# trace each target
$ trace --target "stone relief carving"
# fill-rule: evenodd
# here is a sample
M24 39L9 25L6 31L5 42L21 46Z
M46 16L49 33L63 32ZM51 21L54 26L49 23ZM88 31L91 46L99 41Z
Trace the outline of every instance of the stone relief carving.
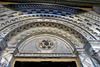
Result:
M84 67L95 67L93 63L90 58L91 57L89 57L85 54L80 54L79 57L83 66Z
M2 52L2 53L0 57L0 67L8 67L12 58L12 55L10 54L6 51Z
M100 64L100 50L98 49L93 55L93 56Z
M16 47L20 41L29 35L34 34L36 34L40 32L50 32L57 35L59 34L59 36L67 37L77 48L83 48L84 44L89 40L100 40L100 22L100 16L95 15L89 12L84 13L84 11L79 9L74 8L67 6L55 5L47 4L49 5L41 4L29 4L25 3L27 4L23 4L17 5L19 4L13 5L11 9L4 7L2 7L0 6L0 26L0 37L2 37L6 38L8 48L10 46L9 50L10 48L14 49L18 48ZM99 57L100 59L100 50L95 49L97 50L95 54L94 53L94 58L89 57L87 54L83 53L84 54L79 54L79 57L83 66L84 67L100 67L97 61L96 60L100 61ZM12 56L9 52L6 51L2 51L2 53L0 57L0 67L9 67L9 66ZM56 54L58 55L52 54L54 55L46 54L42 54L41 56L50 57L50 56L54 57L59 56L68 57L67 53L65 54ZM49 42L41 42L43 43L38 46L43 48L44 44L45 46L46 47L52 47L52 48L54 47L49 45L51 44L52 46L52 40ZM28 55L27 52L24 56L24 54L19 54L18 56L22 55L22 57L29 56L33 57L36 56L36 57L39 56L40 58L40 55L38 54L32 54ZM44 28L42 27L51 27L50 29ZM36 27L41 27L38 29L34 30ZM16 7L18 11L14 11L12 10L16 10ZM51 29L55 27L57 30L55 29ZM79 14L77 16L77 13L81 13ZM14 52L12 49L12 53ZM12 13L9 13L10 11ZM60 31L58 31L59 28ZM53 45L55 45L54 42ZM97 46L98 48L98 43ZM7 12L8 10L9 12ZM34 29L32 29L33 27ZM62 32L61 30L62 28ZM95 43L94 45L96 45ZM65 50L67 50L66 48ZM70 55L69 57L71 57ZM74 57L76 57L75 55ZM64 32L66 33L63 33ZM41 45L43 46L40 46ZM87 45L86 46L87 48ZM29 47L30 49L30 46ZM13 47L15 48L12 48ZM24 50L23 51L24 53Z

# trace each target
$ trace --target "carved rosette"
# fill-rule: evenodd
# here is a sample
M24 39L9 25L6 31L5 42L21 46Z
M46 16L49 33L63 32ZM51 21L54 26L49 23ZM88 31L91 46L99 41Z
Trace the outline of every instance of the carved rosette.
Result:
M43 49L47 49L45 50L52 49L54 47L54 43L50 40L44 40L46 39L42 40L39 44L39 47Z
M37 39L36 43L36 47L39 51L44 52L50 52L56 50L57 46L57 43L56 38L48 37L50 36L44 36L46 37L42 37L38 39Z

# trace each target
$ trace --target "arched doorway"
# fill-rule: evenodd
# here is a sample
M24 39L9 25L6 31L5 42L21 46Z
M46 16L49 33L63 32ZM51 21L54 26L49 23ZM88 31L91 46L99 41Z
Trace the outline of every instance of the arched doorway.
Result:
M1 13L4 15L0 15L4 18L1 18L1 21L3 21L0 25L0 39L0 48L2 48L2 50L0 62L1 63L0 66L5 67L5 66L8 67L14 66L16 60L20 61L23 60L22 62L25 60L22 58L25 58L27 62L31 59L33 62L35 58L36 60L40 59L40 61L41 63L41 59L49 61L49 60L50 58L54 59L58 58L57 59L56 63L59 59L59 62L63 59L62 63L63 62L68 62L68 60L76 62L76 65L80 67L87 67L89 66L94 67L99 66L98 62L96 61L100 61L96 58L98 58L100 53L95 51L100 51L97 49L98 50L93 50L95 49L94 44L97 43L99 44L100 42L98 41L100 38L98 34L99 34L99 28L97 23L91 22L91 17L92 19L92 20L98 23L99 21L99 20L92 18L91 15L96 16L94 17L98 18L98 16L92 14L86 11L82 10L67 6L54 4L50 4L34 3L36 4L31 3L27 4L28 3L24 3L20 4L15 4L0 6L1 9L2 7L2 11L0 12L6 12L6 14L5 13ZM7 11L11 12L10 15L5 11ZM8 19L7 20L5 19L5 15L7 15L6 19L7 17ZM96 28L94 30L94 26L95 24ZM95 53L96 53L98 57L95 56ZM97 59L95 60L92 55ZM52 62L55 60L51 60L50 62Z

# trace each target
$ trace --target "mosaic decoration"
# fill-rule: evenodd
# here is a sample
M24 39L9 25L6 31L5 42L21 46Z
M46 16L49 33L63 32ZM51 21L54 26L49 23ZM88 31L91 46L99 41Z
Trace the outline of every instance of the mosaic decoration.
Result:
M54 47L54 43L50 40L46 40L48 39L44 40L46 39L42 40L39 44L39 47L43 49L50 49Z

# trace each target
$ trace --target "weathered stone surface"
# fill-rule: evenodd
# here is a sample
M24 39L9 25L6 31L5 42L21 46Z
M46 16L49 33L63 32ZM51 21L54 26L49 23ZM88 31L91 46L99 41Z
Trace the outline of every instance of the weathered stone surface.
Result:
M53 57L68 58L75 58L79 59L80 67L99 67L100 49L99 43L100 45L100 16L87 11L82 10L67 6L54 4L36 3L23 3L19 4L16 4L0 6L0 39L0 48L2 51L0 54L0 63L2 67L6 66L9 67L10 67L12 61L14 57L34 57L41 57L46 58L50 57L55 58Z

